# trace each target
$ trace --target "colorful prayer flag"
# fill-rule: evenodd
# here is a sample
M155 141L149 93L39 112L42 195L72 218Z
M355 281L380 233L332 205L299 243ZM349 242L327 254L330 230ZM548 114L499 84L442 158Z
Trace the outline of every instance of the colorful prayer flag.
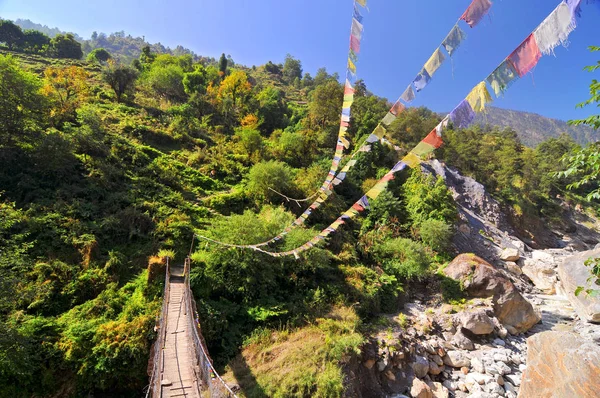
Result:
M391 113L396 116L402 112L404 111L405 107L399 100L397 101L396 101L390 110L390 114Z
M454 125L458 128L466 128L471 124L475 117L475 113L472 108L468 101L465 98L450 114L450 118Z
M488 76L486 80L490 84L495 94L498 98L505 90L509 88L512 83L519 78L519 77L512 64L512 63L507 60L505 60Z
M466 98L472 108L476 112L481 112L485 109L485 105L492 102L492 98L487 88L485 81L482 81L473 88Z
M554 48L560 44L564 44L567 42L569 34L576 28L576 21L572 17L571 11L566 3L562 2L538 27L534 32L535 40L541 53L548 55L553 52Z
M374 129L373 134L374 134L378 137L381 138L385 135L386 131L384 127L380 124Z
M368 143L373 143L379 141L379 137L376 137L378 136L374 134L370 134L367 138L365 142Z
M537 63L541 57L541 54L533 34L528 36L528 37L508 58L519 75L521 77L528 73Z
M358 55L360 52L360 40L354 36L351 35L350 42L350 48L354 53Z
M462 42L466 37L466 35L462 29L456 24L449 33L446 37L442 43L442 45L446 50L451 57L455 50L459 47Z
M424 89L431 79L431 78L428 73L424 68L417 76L414 80L413 83L414 86L416 91L419 92L423 89Z
M356 37L360 40L362 39L363 26L359 21L354 18L353 17L352 23L351 34Z
M382 118L382 123L388 126L396 119L396 116L394 115L390 112L389 111L383 119Z
M445 57L443 53L440 49L441 48L437 48L429 59L426 63L424 67L430 77L433 77L434 74L444 61Z
M362 23L363 16L360 13L360 11L356 5L354 5L354 9L353 18L355 18L357 21Z
M491 0L474 0L471 4L459 19L463 20L472 28L478 24L481 20L488 12L492 5Z
M443 144L443 140L437 133L437 128L434 128L421 142L428 144L434 147L434 148L438 148L442 146Z
M408 86L404 92L400 97L404 102L408 103L412 102L415 98L415 94L413 90L412 84Z
M407 164L408 167L413 168L418 165L421 161L419 157L413 153L409 152L402 160L403 162Z
M368 0L356 0L356 4L357 3L363 7L366 7L367 1Z
M348 60L348 69L352 74L356 74L356 66L349 57Z

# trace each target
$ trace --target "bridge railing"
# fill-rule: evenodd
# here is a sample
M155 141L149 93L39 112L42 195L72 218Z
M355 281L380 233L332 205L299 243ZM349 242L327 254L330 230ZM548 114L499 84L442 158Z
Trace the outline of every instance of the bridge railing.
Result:
M191 329L193 338L193 356L195 359L194 370L197 380L199 380L199 387L211 397L219 398L224 397L233 397L237 398L237 396L223 380L213 367L212 361L209 356L201 331L199 319L195 301L190 286L190 257L185 260L184 267L185 287L184 291L186 307L187 319Z
M147 389L145 397L150 397L152 393L160 392L161 390L160 386L161 378L160 376L163 370L164 364L164 346L166 339L166 322L168 315L168 311L170 292L170 270L169 257L166 257L166 261L165 280L163 292L163 302L160 315L157 324L158 335L153 347L152 372L150 376L150 383Z

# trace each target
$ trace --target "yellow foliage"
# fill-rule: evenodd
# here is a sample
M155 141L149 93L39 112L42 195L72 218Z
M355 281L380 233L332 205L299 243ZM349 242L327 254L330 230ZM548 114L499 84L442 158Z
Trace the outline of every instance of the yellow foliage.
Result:
M75 66L70 66L62 68L50 67L44 71L44 85L41 90L42 94L50 98L53 103L51 111L51 116L59 121L63 121L74 115L77 108L84 98L88 95L89 89L87 82L88 74L83 68Z
M247 114L249 115L244 116L241 121L241 126L247 128L253 129L257 129L259 125L259 119L256 115L252 114Z

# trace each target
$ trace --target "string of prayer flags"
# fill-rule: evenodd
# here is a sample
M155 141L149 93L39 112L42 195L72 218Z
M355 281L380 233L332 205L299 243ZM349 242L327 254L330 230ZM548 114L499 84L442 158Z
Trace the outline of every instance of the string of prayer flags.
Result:
M415 94L412 85L413 84L409 85L403 93L400 98L401 99L407 104L412 102L415 98Z
M438 70L445 59L443 52L438 47L426 63L424 67L425 70L430 77L433 77L434 73Z
M466 38L466 33L456 24L449 33L446 37L442 43L442 45L451 57L454 52Z
M533 34L540 52L546 55L553 53L554 48L560 44L565 45L569 35L576 27L576 21L572 17L571 11L566 3L562 2L538 27Z
M466 128L471 124L475 117L475 113L472 108L468 101L465 98L450 114L450 119L456 127L461 128Z
M403 162L407 164L408 167L413 168L421 163L421 159L415 154L413 152L409 152L402 160Z
M533 34L531 34L511 54L508 58L511 63L521 78L530 71L538 62L541 57L541 53Z
M510 86L515 80L519 79L519 77L511 62L505 60L488 76L486 80L490 85L495 93L496 97L498 97L507 90Z
M398 115L405 110L405 107L398 99L394 104L390 110L382 120L382 123L388 126L396 119L397 115Z
M464 13L459 19L463 20L472 28L477 25L488 12L492 5L492 2L489 0L474 0Z
M485 105L492 102L492 98L487 88L485 81L482 81L473 88L471 92L467 95L466 100L470 104L472 109L476 112L481 112L485 109Z
M425 69L422 69L421 71L414 80L413 83L414 87L417 92L419 92L424 89L431 79L430 75L428 73Z
M354 36L351 36L350 41L350 50L354 52L355 54L359 54L360 52L360 40Z

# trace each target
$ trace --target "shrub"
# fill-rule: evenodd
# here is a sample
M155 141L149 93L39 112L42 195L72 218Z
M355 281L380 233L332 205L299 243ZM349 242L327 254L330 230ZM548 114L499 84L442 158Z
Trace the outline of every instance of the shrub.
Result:
M419 225L419 234L421 241L431 248L436 251L443 251L449 248L453 232L452 227L443 221L435 219L426 219Z
M419 279L427 275L431 262L431 256L422 244L405 238L398 238L389 240L377 245L373 249L373 256L382 266L387 273L403 279L410 278L415 278Z

